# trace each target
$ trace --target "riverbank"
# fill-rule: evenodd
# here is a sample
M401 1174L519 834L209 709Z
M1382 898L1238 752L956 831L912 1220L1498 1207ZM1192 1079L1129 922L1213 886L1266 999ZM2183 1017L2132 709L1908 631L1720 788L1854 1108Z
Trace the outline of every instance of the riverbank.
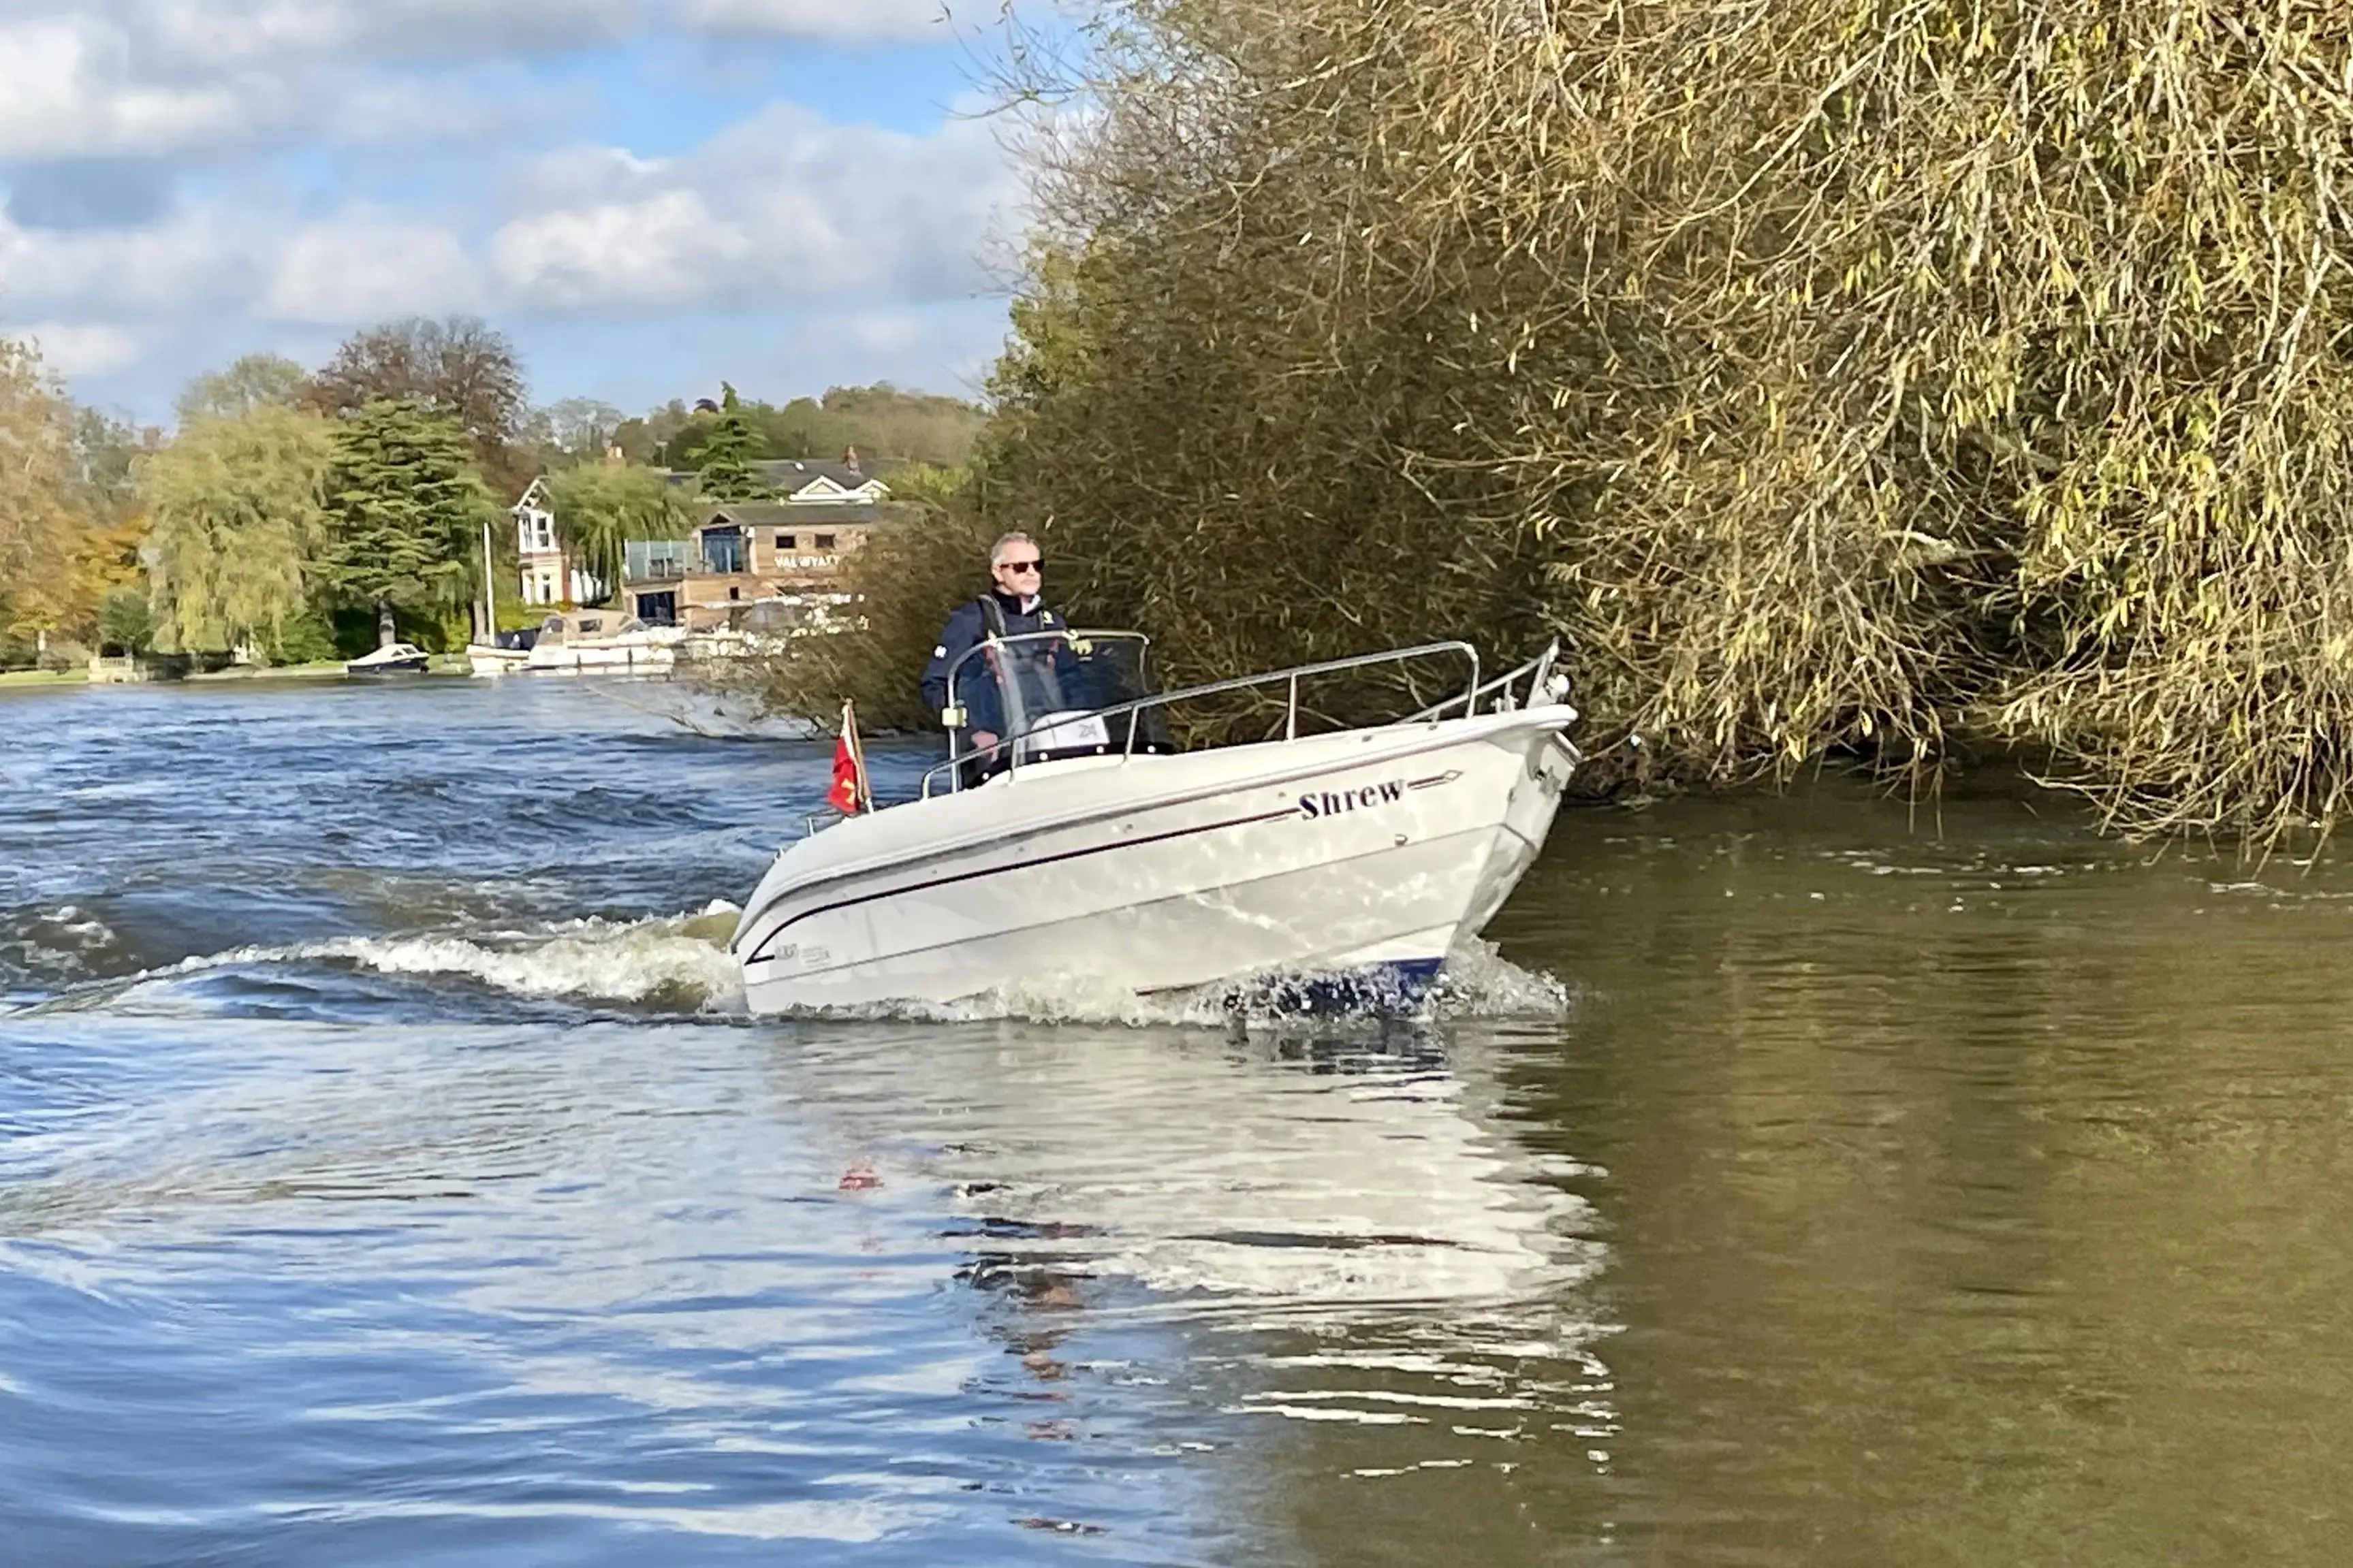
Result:
M133 689L142 685L183 682L191 684L297 680L347 679L344 662L335 659L280 666L240 665L212 671L155 676L145 681L92 681L86 668L59 670L19 670L0 672L0 689L79 686L102 686ZM470 674L470 661L464 654L436 654L429 658L427 677L465 677Z

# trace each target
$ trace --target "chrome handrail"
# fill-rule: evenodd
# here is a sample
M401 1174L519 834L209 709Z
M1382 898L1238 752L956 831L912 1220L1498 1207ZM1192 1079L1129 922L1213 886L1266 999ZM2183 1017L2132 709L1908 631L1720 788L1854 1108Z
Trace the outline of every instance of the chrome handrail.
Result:
M1232 678L1135 700L1089 712L1095 718L1108 720L1128 715L1128 732L1123 760L1133 756L1139 716L1145 710L1186 700L1279 682L1288 682L1285 718L1285 742L1296 741L1300 679L1305 678L1457 652L1469 659L1470 672L1466 690L1437 707L1440 709L1473 701L1481 691L1493 689L1493 682L1482 688L1479 681L1480 657L1474 646L1461 640L1448 640L1329 660L1256 675ZM1016 735L1000 738L995 747L955 752L923 774L921 798L930 799L934 777L949 773L953 793L961 788L959 765L1007 747L1015 747L1008 769L1018 771L1018 742L1054 725L1042 721ZM1075 633L1026 634L1004 642L1045 637L1131 636L1135 634ZM1419 722L1422 714L1391 723ZM1513 679L1531 668L1524 665Z
M1535 658L1482 685L1444 700L1396 722L1402 724L1427 721L1457 705L1464 706L1466 716L1476 711L1477 700L1490 691L1503 691L1503 703L1514 707L1530 706L1544 690L1546 681L1560 650L1556 637ZM1514 701L1511 689L1524 677L1528 677L1527 696Z

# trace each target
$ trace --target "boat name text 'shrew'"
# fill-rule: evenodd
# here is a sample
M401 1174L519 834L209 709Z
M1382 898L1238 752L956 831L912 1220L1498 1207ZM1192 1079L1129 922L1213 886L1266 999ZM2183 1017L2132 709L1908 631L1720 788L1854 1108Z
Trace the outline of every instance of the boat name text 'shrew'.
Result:
M1298 797L1298 806L1303 817L1312 819L1375 805L1393 803L1402 798L1408 785L1401 781L1389 781L1356 789L1305 794Z

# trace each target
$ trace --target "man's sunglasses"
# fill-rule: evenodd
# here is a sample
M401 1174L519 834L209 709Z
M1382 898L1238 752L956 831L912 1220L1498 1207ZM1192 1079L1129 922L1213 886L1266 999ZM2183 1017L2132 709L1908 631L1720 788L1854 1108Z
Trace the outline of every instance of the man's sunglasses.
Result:
M1042 571L1043 562L1041 557L1038 559L1020 561L1004 561L997 563L1000 569L1008 570L1018 573L1032 571Z

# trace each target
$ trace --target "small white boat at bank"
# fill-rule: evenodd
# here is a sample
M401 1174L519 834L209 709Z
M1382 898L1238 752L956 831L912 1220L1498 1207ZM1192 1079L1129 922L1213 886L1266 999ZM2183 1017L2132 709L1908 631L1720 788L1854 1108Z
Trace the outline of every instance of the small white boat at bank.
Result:
M959 1000L1008 986L1065 980L1139 994L1263 983L1314 989L1335 979L1406 1001L1431 984L1459 937L1477 932L1500 908L1541 847L1578 755L1564 733L1577 717L1550 676L1552 653L1482 686L1469 646L1441 643L1154 696L1142 685L1142 638L1123 633L1052 633L984 642L976 651L1003 673L1009 745L964 752L926 777L923 797L844 820L785 848L748 901L732 942L754 1013ZM1440 654L1467 657L1472 675L1456 698L1392 724L1299 736L1299 681ZM1183 753L1155 741L1166 704L1279 683L1289 689L1283 739ZM1066 686L1113 648L1128 647L1133 678L1115 701L1070 708L1067 691L1039 697L1032 677L1057 642ZM973 764L993 755L1011 765L976 783Z
M479 676L518 674L577 674L626 675L666 673L677 664L687 635L682 628L649 626L631 616L617 611L588 610L549 615L527 642L518 639L516 646L469 644L470 672Z
M427 668L428 655L419 647L404 642L394 642L384 646L364 656L346 662L343 667L346 677L376 678L425 674Z
M466 649L470 675L478 677L494 677L521 673L528 665L530 650L526 647L492 644L470 643Z

